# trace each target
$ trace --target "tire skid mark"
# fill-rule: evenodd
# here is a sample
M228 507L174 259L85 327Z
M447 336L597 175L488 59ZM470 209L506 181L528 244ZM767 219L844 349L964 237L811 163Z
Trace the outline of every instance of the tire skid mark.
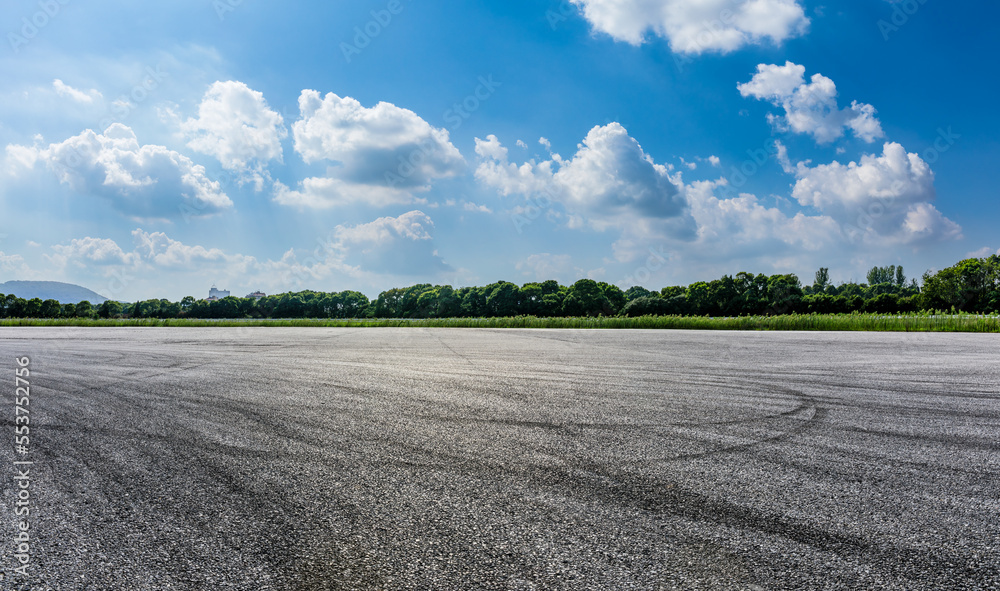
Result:
M812 524L728 502L679 487L675 483L654 477L619 473L600 465L587 464L583 472L547 467L530 474L538 480L563 490L564 494L572 496L589 496L611 504L631 506L648 512L669 515L695 521L748 530L786 539L863 564L870 564L877 570L887 570L900 579L926 584L922 572L946 572L974 589L979 581L1000 578L1000 566L975 563L972 557L938 548L930 552L923 549L907 548L829 531ZM516 477L525 478L528 474L518 473Z

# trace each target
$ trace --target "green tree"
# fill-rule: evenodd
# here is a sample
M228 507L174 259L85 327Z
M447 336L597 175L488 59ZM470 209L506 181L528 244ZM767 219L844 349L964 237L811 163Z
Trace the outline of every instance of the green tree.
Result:
M874 313L881 313L885 314L898 312L900 309L900 299L898 295L890 293L883 293L865 302L863 308L863 312Z
M707 282L696 282L688 286L686 293L686 300L691 314L699 316L704 315L708 315L712 306L710 286Z
M338 294L336 315L340 318L359 318L363 316L370 304L368 297L361 293L356 291L345 291Z
M205 300L198 300L194 302L186 313L186 317L197 318L210 318L211 311L209 302Z
M629 302L633 301L638 298L655 296L660 297L655 293L641 286L636 285L631 287L625 291L626 301Z
M660 294L661 297L666 300L678 296L686 295L687 291L687 288L682 286L669 286L661 289Z
M611 305L607 300L603 290L597 282L590 279L582 279L571 285L563 304L564 313L569 316L597 316L603 314L605 310L610 309Z
M537 283L526 283L520 289L519 295L520 309L522 314L534 316L541 316L544 305L544 293L541 284Z
M561 285L559 290L553 293L548 293L543 296L543 303L542 310L540 315L546 317L557 317L564 314L564 305L568 292L568 288Z
M110 318L118 318L122 316L123 312L123 307L121 303L113 300L107 300L100 305L97 312L99 317L107 319Z
M161 299L159 302L159 306L158 317L168 319L178 318L181 313L181 306L180 302L172 302L166 299Z
M830 283L829 276L829 268L821 268L816 272L813 287L813 293L821 293L825 292Z
M230 319L239 317L240 299L234 296L227 296L227 297L214 301L210 303L210 315L214 318L228 318ZM305 305L300 297L296 296L299 306L297 309L300 315L304 313Z
M462 315L466 317L482 317L486 316L487 312L486 300L488 295L485 289L481 287L468 287L460 290L462 304L461 305Z
M27 300L11 295L7 295L7 312L9 317L16 318L29 318L32 307Z
M418 312L418 302L421 295L426 292L435 289L431 284L418 284L405 289L400 302L400 317L405 318L411 318L416 316Z
M769 304L768 285L769 278L762 274L755 275L747 272L740 272L735 276L734 281L740 300L738 315L759 315L764 313Z
M651 315L657 316L662 315L667 315L672 313L671 303L654 293L652 295L636 298L628 302L621 311L619 315L630 317L635 317Z
M306 311L306 304L302 296L298 294L282 294L279 299L278 303L274 310L273 314L275 318L300 318L304 316Z
M739 291L738 286L733 277L727 275L708 283L709 291L708 297L709 303L705 313L714 316L723 316L740 315L743 307L742 302L742 295Z
M991 312L1000 307L1000 258L996 255L983 259L966 259L935 274L928 273L924 275L924 283L921 296L922 304L925 309L949 309L953 307L958 310L972 312Z
M873 286L881 284L887 284L901 286L905 283L905 276L901 267L894 265L884 267L874 266L867 274L868 285Z
M41 303L39 311L36 315L45 318L58 318L62 315L63 309L61 304L56 300L52 299L48 299Z
M771 276L768 280L768 306L766 313L770 315L778 315L794 313L800 309L803 293L799 279L793 274Z
M617 315L624 307L627 302L625 293L618 286L604 282L599 282L598 284L604 296L605 302L605 306L601 313L607 316Z
M417 309L414 313L414 317L423 318L429 318L438 317L438 311L440 296L439 288L435 288L424 292L417 298Z
M494 317L507 317L516 316L519 311L520 289L517 285L503 281L487 286L489 293L486 300L487 315Z
M88 301L84 301L80 302L75 306L74 315L81 318L89 318L93 316L95 312L93 305Z

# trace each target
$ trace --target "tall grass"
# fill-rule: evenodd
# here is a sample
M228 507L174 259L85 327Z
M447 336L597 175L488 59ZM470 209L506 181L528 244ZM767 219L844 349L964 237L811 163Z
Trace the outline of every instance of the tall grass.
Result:
M778 316L758 316L723 318L679 316L541 318L526 316L498 318L386 319L224 319L220 320L192 319L1 319L0 327L32 326L115 327L410 327L472 328L589 329L679 329L747 331L881 331L904 332L960 332L993 333L1000 332L1000 318L974 315L887 315L877 314L811 315L794 314Z

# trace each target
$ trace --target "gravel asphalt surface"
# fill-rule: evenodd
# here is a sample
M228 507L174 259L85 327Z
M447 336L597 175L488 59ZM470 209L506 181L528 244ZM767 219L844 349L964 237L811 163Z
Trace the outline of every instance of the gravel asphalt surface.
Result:
M2 478L2 589L61 590L590 589L1000 589L1000 339L996 335L423 329L116 329L0 328L0 371L6 375L0 419ZM14 502L19 490L13 461L30 458L31 553L28 578L16 574ZM15 454L14 358L31 356L30 453Z

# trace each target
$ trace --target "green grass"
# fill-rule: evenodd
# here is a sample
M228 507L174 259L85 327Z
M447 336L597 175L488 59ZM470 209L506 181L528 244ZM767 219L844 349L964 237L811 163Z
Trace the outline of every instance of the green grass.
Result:
M539 318L527 316L504 318L386 319L363 319L347 320L325 319L253 319L231 320L175 319L0 319L0 327L31 326L117 327L421 327L466 328L659 329L727 330L748 331L880 331L903 332L960 332L993 333L1000 332L1000 318L969 315L913 315L849 314L845 315L794 315L721 318L668 316L575 318Z

